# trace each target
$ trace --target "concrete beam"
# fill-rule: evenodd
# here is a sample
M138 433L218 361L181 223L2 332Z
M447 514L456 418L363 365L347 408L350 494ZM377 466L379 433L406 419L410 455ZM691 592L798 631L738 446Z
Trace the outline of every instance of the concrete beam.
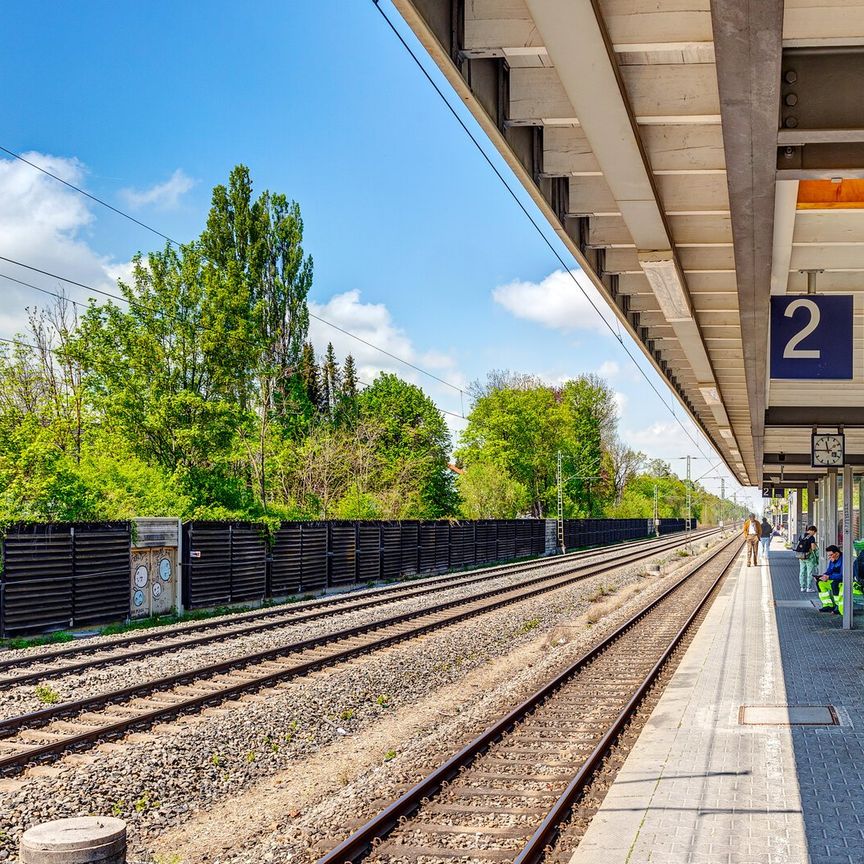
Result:
M810 428L815 427L824 428L841 426L846 427L864 428L864 407L858 406L825 406L818 403L811 406L774 406L767 409L764 413L764 427L785 427L789 428L800 427Z
M773 245L774 192L782 53L783 0L713 0L711 9L734 243L745 372L750 398L750 410L757 483L761 472L767 384L768 317Z

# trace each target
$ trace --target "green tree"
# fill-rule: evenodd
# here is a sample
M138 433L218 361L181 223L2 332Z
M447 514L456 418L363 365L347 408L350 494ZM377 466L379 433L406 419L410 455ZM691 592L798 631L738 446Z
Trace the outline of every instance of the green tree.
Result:
M550 503L554 500L555 467L557 450L562 446L565 429L565 416L556 393L550 387L539 386L517 389L504 386L490 388L474 402L456 454L457 459L469 469L476 463L496 466L528 491L531 515L537 517L544 516Z
M200 241L210 275L227 282L232 292L248 304L251 314L249 335L258 343L258 353L253 358L259 383L259 395L265 410L274 410L279 418L294 410L290 381L297 371L303 344L307 337L309 318L306 300L313 279L313 261L303 250L303 223L298 204L285 196L265 191L255 200L249 168L239 164L231 172L228 185L214 187L211 209Z
M90 403L105 425L129 443L135 453L165 470L181 488L191 490L203 503L229 507L248 506L245 478L235 476L240 429L254 420L245 408L252 386L245 335L248 331L247 307L225 281L206 277L199 248L192 245L150 254L146 262L136 255L131 285L119 284L129 308L122 309L110 302L100 306L92 302L83 318L72 350L85 369L84 384Z
M321 365L321 376L325 393L324 404L325 409L330 416L334 414L338 403L339 395L341 391L341 372L337 363L332 343L328 343L323 363Z
M352 399L357 396L358 388L358 383L355 362L353 357L350 353L344 361L342 378L341 395L347 399Z
M527 491L523 485L509 477L505 471L496 465L476 461L456 479L457 488L461 499L460 512L467 519L509 519L514 518L526 510L529 503Z
M304 386L306 398L315 413L321 411L323 402L322 386L319 371L312 344L308 342L303 345L300 363L300 376Z
M376 429L376 448L382 458L380 480L382 487L401 488L409 476L416 485L416 498L405 517L436 518L454 513L458 503L451 473L447 467L450 448L450 435L443 417L433 402L416 385L410 384L389 373L381 373L372 384L356 396L358 422Z

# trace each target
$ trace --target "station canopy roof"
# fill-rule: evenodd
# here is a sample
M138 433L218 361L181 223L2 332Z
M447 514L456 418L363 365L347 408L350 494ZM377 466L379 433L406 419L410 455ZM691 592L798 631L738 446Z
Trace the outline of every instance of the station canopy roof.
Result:
M820 474L809 465L813 426L828 430L843 426L848 460L864 466L864 105L864 0L623 0L393 0L398 9L619 318L744 486L778 482L782 465L784 486ZM770 378L769 323L772 298L808 293L852 295L849 352L854 373L839 380L800 375ZM833 312L822 306L808 309L786 312L787 322L806 332L789 339L790 357L805 356L834 328Z

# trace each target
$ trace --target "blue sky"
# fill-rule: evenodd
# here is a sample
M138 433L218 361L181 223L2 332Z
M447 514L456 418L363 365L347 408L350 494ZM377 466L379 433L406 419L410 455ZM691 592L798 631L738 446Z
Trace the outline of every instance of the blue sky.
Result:
M3 82L0 145L24 154L181 242L195 237L204 225L211 190L239 161L249 165L257 188L283 192L302 204L306 247L315 259L314 311L460 386L496 367L533 372L555 381L582 372L603 372L620 396L622 436L633 446L662 458L699 454L563 273L558 263L383 22L370 0L257 0L253 6L231 3L109 2L90 0L86 3L33 2L6 6L0 42L0 78ZM0 158L0 254L106 288L134 253L158 247L160 239L21 165ZM331 336L339 354L352 350L367 374L398 365L317 323L311 332L321 351ZM36 295L0 281L0 336L10 336ZM458 392L402 368L403 375L422 384L443 408L460 411ZM5 265L0 271L51 287L57 283ZM419 54L457 106L459 102L421 49ZM381 3L413 45L414 39L387 1Z

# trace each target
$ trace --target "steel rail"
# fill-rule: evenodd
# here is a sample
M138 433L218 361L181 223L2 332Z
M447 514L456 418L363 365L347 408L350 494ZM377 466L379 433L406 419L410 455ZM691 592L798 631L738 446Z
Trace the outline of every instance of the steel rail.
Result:
M286 608L258 610L246 614L245 620L254 619L255 623L247 624L237 619L206 622L168 632L160 628L103 643L69 646L34 655L0 659L0 672L50 662L68 657L106 652L132 645L158 641L160 644L87 661L83 660L53 669L38 669L0 679L0 688L14 686L59 674L64 674L113 663L136 659L176 647L184 648L304 622L333 616L431 593L445 586L460 587L520 572L564 565L572 561L595 556L606 550L641 548L667 541L678 533L657 538L628 541L571 553L564 556L518 562L438 577L425 578L422 585L403 584L372 589L358 596L357 592L317 600ZM714 528L691 535L692 540L702 539L724 530ZM219 633L185 639L186 634L206 633L226 627Z
M513 864L536 864L543 858L546 848L555 838L561 825L571 810L577 798L589 783L598 766L611 748L626 724L636 711L663 668L667 663L720 583L738 558L737 553L723 569L705 593L660 657L588 757L514 860Z
M0 688L16 687L29 682L47 680L57 676L70 674L92 668L134 660L173 649L185 649L224 640L328 618L425 595L441 589L439 584L412 587L395 596L382 598L378 595L361 597L332 608L293 610L282 619L230 626L230 622L220 622L219 627L226 628L219 632L186 638L184 634L163 633L151 636L146 641L159 643L128 651L119 650L115 653L65 664L54 668L31 668L34 663L39 663L45 655L17 659L0 665L0 670L25 666L27 671L0 679ZM539 578L551 578L566 571L566 566L581 558L575 559L542 562L537 565L522 568L525 572L552 567L556 571ZM496 575L487 573L458 581L444 589L455 588L491 581ZM88 646L89 653L111 652L118 644L114 642L102 645ZM650 548L662 551L669 548L670 540L661 541L653 540ZM624 554L610 560L628 557L635 549L629 545L623 549L616 547L615 551ZM520 572L519 568L500 575L505 576L510 572ZM709 531L699 536L710 535L717 532ZM647 548L641 543L638 550Z
M465 600L446 602L419 612L405 613L381 621L349 628L240 658L233 658L116 690L52 706L0 721L0 731L9 733L26 726L37 726L97 706L134 696L141 696L156 690L283 656L289 653L297 653L400 624L412 619L430 617L434 620L358 645L354 645L237 683L199 694L78 733L73 733L61 740L24 749L19 752L0 757L0 771L23 766L30 762L139 726L211 703L215 703L266 685L300 676L314 669L353 658L495 610L566 586L642 558L650 558L658 550L654 548L617 559L602 566L588 565L573 568L568 572L532 579L530 584L492 590ZM454 606L474 604L472 608L465 609L443 619L434 619L435 615ZM478 601L497 598L477 606Z
M577 674L700 571L736 542L738 549L724 568L676 638L676 645L711 593L737 559L744 539L736 535L720 547L710 559L695 566L665 591L542 687L452 756L435 770L319 859L316 864L352 864L360 860L404 819L417 810L424 800L434 795L463 769L551 696L564 684ZM597 745L589 758L595 767L616 735L609 730L603 737L606 746ZM631 699L614 724L620 727L640 700ZM544 821L544 832L532 846L532 850L538 845L542 852L553 823ZM655 677L663 663L658 662L649 674ZM557 811L566 813L567 807L563 802ZM584 779L590 776L589 772L579 772ZM578 788L569 798L578 794ZM646 689L644 683L639 690Z

